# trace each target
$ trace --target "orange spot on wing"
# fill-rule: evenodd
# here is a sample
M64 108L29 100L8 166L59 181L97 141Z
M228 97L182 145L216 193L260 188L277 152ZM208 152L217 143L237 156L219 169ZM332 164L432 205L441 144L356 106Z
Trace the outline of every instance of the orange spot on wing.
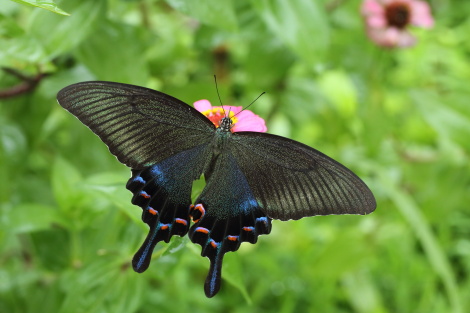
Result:
M140 195L145 198L147 199L150 198L150 194L149 196L146 192L141 192Z
M150 214L155 215L157 215L158 212L154 209L153 208L149 208L148 210Z
M213 240L212 239L210 243L213 248L217 248L218 244Z
M200 204L198 204L194 209L199 211L201 214L202 215L204 215L205 211L204 207Z
M229 236L231 235L227 236L227 239L231 241L237 241L238 237L239 236Z
M250 232L254 230L253 229L252 227L243 227L243 230L246 231Z
M201 227L197 227L199 228L196 228L196 232L200 232L206 234L210 233L209 232L209 230L205 228Z
M170 228L169 227L168 225L167 225L163 225L159 228L163 230Z
M197 223L204 215L205 214L205 210L202 204L198 204L194 205L190 205L190 216L193 221L193 222Z
M175 222L180 224L187 225L187 221L183 219L177 218L176 220L175 218Z

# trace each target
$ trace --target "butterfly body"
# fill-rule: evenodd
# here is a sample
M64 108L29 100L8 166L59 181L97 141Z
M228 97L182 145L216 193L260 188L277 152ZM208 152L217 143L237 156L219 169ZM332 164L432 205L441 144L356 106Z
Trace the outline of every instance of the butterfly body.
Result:
M138 86L107 82L85 82L69 86L61 90L58 95L59 103L78 118L102 139L117 158L132 169L132 175L126 186L133 194L132 203L142 208L142 220L149 225L149 232L143 244L134 257L132 263L135 271L142 272L148 268L155 245L161 241L169 242L173 235L183 236L188 234L191 241L202 246L201 255L209 258L211 263L205 286L206 296L211 297L217 293L220 287L223 256L227 252L237 250L242 242L256 243L259 235L271 233L271 219L298 219L306 216L336 214L368 214L376 208L375 199L366 185L353 173L342 165L314 149L289 139L269 134L253 132L232 132L232 121L229 117L222 118L218 127L196 110L175 98L159 92ZM191 201L192 181L199 179L202 174L207 183L195 203Z

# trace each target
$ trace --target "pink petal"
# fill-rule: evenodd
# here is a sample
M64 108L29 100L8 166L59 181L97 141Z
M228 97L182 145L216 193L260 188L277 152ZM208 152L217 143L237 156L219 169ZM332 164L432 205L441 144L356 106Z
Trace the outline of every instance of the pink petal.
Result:
M386 26L388 24L384 15L380 15L382 16L371 16L366 19L366 23L368 27L377 28L382 28Z
M368 28L366 31L369 38L371 40L375 43L380 46L387 46L387 45L383 43L383 37L384 29L372 29Z
M241 131L249 131L262 132L266 132L267 128L264 119L263 119L257 115L250 111L244 111L238 115L237 116L238 120L234 127L234 132Z
M244 119L249 119L255 117L259 117L251 111L247 110L244 111L240 112L242 113L237 114L237 118L241 120Z
M240 121L235 124L234 128L234 132L250 131L257 132L266 132L267 128L264 123L262 123L254 121Z
M383 33L383 38L382 38L384 45L389 46L396 46L396 45L399 40L400 34L400 30L394 27L390 27L390 28L385 29Z
M389 32L387 32L387 29L369 29L368 28L367 33L370 39L378 45L380 46L387 47L391 47L395 46L393 39L393 33Z
M411 16L411 24L422 27L427 28L431 28L434 24L434 20L431 13L430 7L427 2L421 1L413 1L411 4L410 2L412 15Z
M400 34L399 38L398 36L397 46L400 47L410 47L416 44L416 38L410 33L406 31L402 31Z
M384 11L383 5L378 2L379 1L373 0L365 0L362 5L361 8L361 13L366 16L372 15L376 16L377 15L383 15Z
M408 47L412 46L416 43L416 39L412 34L405 30L400 30L396 28L392 27L393 28L379 29L369 29L367 33L370 39L380 46L392 48L397 47Z
M228 106L224 105L223 108L228 116L229 112L233 112L234 114L238 114L241 110L242 112L243 107L239 106Z
M198 112L203 112L211 109L212 107L211 103L207 100L206 99L202 99L197 101L193 104L196 110L200 111Z

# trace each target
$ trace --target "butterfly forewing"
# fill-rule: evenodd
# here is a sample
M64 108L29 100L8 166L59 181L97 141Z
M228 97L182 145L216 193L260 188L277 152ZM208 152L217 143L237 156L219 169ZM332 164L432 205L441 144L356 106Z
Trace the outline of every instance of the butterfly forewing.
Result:
M57 96L59 104L72 113L102 139L108 146L111 152L123 163L134 169L142 168L161 161L177 153L209 141L215 126L199 112L181 101L166 94L142 87L110 82L83 82L63 88Z
M372 212L376 206L375 198L369 188L351 171L339 163L318 151L301 143L282 137L264 133L246 132L241 132L233 134L230 148L247 180L252 192L262 207L264 212L271 218L284 220L297 219L308 216L338 214L366 214Z

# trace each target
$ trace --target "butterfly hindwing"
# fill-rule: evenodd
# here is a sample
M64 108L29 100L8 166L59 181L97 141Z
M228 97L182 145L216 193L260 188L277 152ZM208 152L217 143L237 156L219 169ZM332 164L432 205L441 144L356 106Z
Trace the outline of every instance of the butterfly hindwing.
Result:
M209 272L205 284L205 290L206 296L211 297L217 293L220 287L222 261L225 253L231 251L236 251L242 242L256 243L259 235L271 233L271 219L265 215L251 192L250 188L235 159L228 150L224 150L211 165L210 171L205 173L207 184L191 210L190 214L195 222L189 233L190 238L193 242L202 245L202 256L208 257L211 263Z
M145 241L132 260L134 271L141 272L146 270L149 265L152 252L156 244L161 241L169 242L172 235L185 236L190 226L189 212L191 201L191 191L193 181L199 178L204 170L207 160L210 160L210 147L207 143L176 154L157 164L148 167L143 170L133 170L133 175L126 186L134 195L131 203L142 207L142 220L149 225L149 232Z
M367 214L373 211L376 206L375 198L369 188L351 171L339 163L320 152L310 147L290 139L265 133L249 132L240 132L233 135L229 147L236 159L243 174L248 182L250 189L266 215L274 219L286 220L318 215L343 214Z

